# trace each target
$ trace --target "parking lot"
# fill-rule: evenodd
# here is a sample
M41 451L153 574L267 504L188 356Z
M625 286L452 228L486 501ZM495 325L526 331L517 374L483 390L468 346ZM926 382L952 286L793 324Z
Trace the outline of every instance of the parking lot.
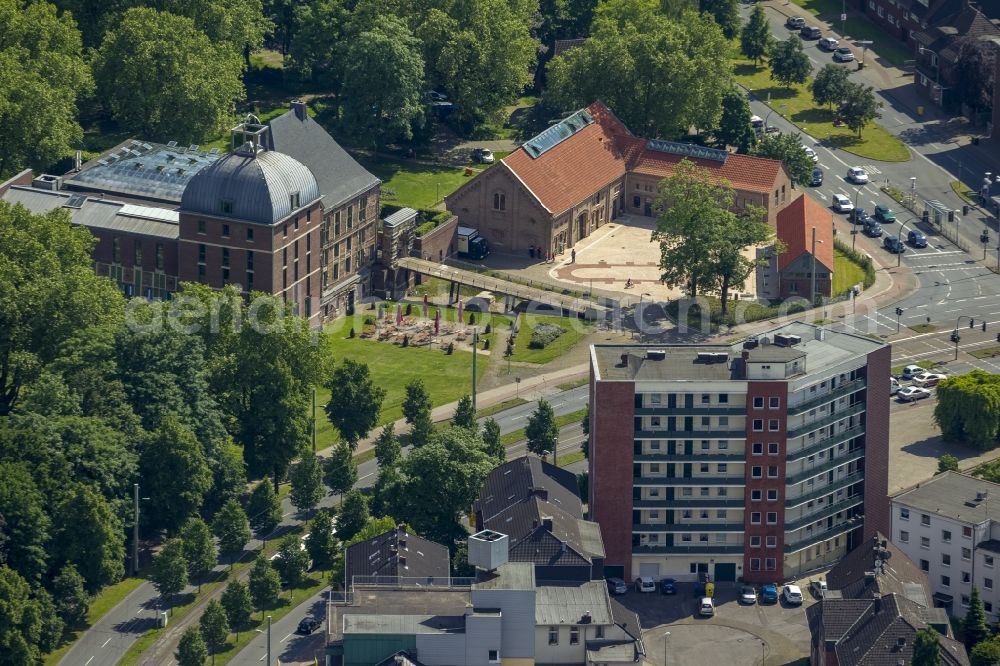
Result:
M695 596L693 583L679 583L677 595L664 595L657 593L638 594L631 585L627 594L615 598L639 614L647 656L651 661L668 666L695 664L723 664L729 666L776 665L795 664L801 659L807 658L810 638L804 609L816 602L803 584L804 600L802 606L787 606L782 602L771 604L740 605L737 600L740 585L733 583L718 583L715 592L716 611L714 617L701 617L696 614L700 598Z

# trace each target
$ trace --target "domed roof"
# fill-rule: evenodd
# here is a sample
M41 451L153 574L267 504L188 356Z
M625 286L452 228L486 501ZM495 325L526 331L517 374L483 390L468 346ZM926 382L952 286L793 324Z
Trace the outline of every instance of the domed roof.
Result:
M287 216L296 208L307 205L320 197L317 181L310 170L292 157L276 151L260 150L254 156L253 151L237 150L223 157L200 171L189 181L182 195L181 212L225 217L271 225ZM293 206L292 197L298 193L298 206Z

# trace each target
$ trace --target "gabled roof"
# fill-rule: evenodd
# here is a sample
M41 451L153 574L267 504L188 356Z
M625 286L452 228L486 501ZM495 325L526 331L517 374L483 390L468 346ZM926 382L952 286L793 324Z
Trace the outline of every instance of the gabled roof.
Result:
M777 238L785 244L786 250L778 257L778 268L781 272L800 257L811 252L812 246L812 229L816 228L816 260L829 271L834 270L833 221L831 213L824 207L809 197L803 194L779 212L777 216Z
M475 507L476 512L481 512L484 520L489 520L511 506L537 496L577 517L582 517L582 503L578 495L578 485L574 474L534 456L526 455L504 463L494 468L484 480Z
M447 580L450 575L450 564L449 551L446 547L416 535L407 533L404 525L347 547L345 554L345 579L347 586L351 586L358 576L376 576L438 579L437 584L443 584L441 580Z
M609 596L612 616L614 623L625 631L628 635L637 640L641 640L642 636L642 629L640 621L636 612L626 607L617 599Z
M364 168L345 151L322 126L310 117L301 103L295 102L291 110L269 121L269 148L291 156L309 168L318 183L324 209L329 210L379 184L380 180Z
M931 591L925 574L903 551L881 534L877 534L882 565L879 573L875 574L875 554L873 542L863 542L851 551L828 572L827 581L829 589L840 591L844 599L868 599L894 593L927 607L931 606Z

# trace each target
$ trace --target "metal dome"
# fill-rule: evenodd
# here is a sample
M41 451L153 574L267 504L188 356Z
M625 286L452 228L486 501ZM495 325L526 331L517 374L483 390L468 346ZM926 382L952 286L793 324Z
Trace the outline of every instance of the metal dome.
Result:
M271 225L286 217L299 207L308 205L320 197L317 181L310 170L292 157L278 152L258 149L254 152L249 145L223 157L191 178L183 193L181 204L181 212L225 217ZM297 194L298 206L293 206L293 198Z

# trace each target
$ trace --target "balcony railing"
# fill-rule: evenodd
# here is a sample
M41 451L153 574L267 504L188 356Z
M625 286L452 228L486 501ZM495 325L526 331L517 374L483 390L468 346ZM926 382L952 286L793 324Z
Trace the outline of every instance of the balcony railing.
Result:
M707 429L705 430L635 430L634 439L644 439L667 440L671 439L686 440L715 439L742 439L746 437L746 432L743 430L729 431Z
M824 438L805 448L795 451L789 451L786 457L786 462L793 462L797 461L824 450L835 446L842 442L848 441L865 433L865 429L859 426L839 432L832 436Z
M745 528L744 523L721 523L700 522L696 523L632 523L633 532L647 533L651 532L660 533L726 533L743 532Z
M674 499L641 499L633 500L633 509L691 509L702 508L706 509L729 508L742 508L745 504L743 497L736 499L720 499L693 497L686 497Z
M808 515L792 521L786 521L785 527L786 532L790 532L804 528L808 525L827 518L836 514L837 512L845 510L863 503L864 499L861 493L832 504L825 504L820 510Z
M786 508L798 506L827 495L831 495L837 491L864 480L864 474L861 470L845 476L837 478L832 482L819 489L796 497L790 498L786 497L785 504Z
M796 552L839 535L844 534L862 525L862 521L850 519L827 530L815 531L797 540L786 543L784 549L785 554Z
M865 388L866 384L865 379L856 379L845 383L828 392L795 405L791 405L788 410L788 416L798 415L831 401L835 400Z
M702 406L696 405L688 407L668 407L660 405L650 405L635 408L634 412L636 416L706 416L710 415L725 416L741 416L746 415L746 406Z
M866 406L864 402L851 405L844 409L839 410L823 418L812 421L800 426L788 430L787 438L790 439L801 436L844 419L861 413L865 411Z
M810 478L816 477L846 464L863 458L865 451L864 447L859 447L842 455L832 459L825 463L794 474L786 475L786 485L790 486L801 483Z
M709 463L713 462L730 463L741 463L745 462L745 454L739 453L731 453L727 454L717 453L695 454L670 454L664 451L654 453L634 454L633 458L634 462L672 463L675 462L702 462Z
M743 553L744 548L742 544L738 545L726 544L727 545L709 546L632 546L633 555L662 554L674 554L678 555L699 554L709 555L716 554L738 554Z
M633 478L633 485L640 486L686 486L697 487L720 486L741 486L745 485L745 479L742 475L738 477L699 477L695 478L687 477L653 477L639 476Z

